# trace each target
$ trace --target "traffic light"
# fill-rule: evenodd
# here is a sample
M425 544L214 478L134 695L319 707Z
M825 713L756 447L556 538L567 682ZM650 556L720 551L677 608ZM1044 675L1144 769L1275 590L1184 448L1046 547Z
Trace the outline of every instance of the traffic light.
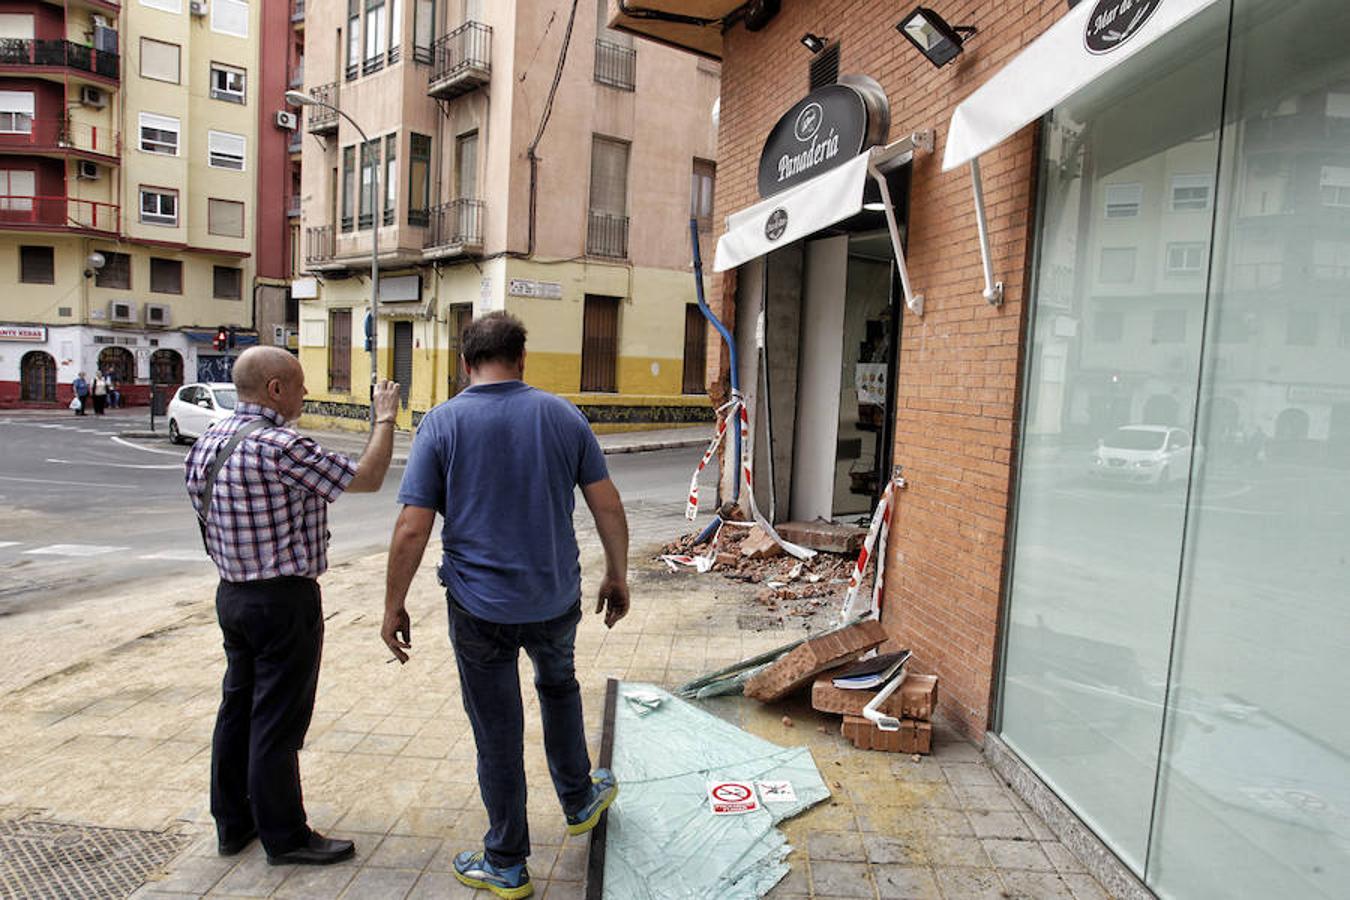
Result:
M234 328L230 327L228 330L228 349L235 349L236 345L236 334Z
M218 352L225 352L231 344L229 331L225 326L221 326L217 332L213 342L214 349Z

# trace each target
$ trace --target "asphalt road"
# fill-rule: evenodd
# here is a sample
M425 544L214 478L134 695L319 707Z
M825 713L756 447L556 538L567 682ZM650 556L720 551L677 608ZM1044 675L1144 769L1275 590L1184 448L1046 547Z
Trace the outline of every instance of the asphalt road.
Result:
M147 428L144 416L111 415L100 418L58 414L0 414L0 617L24 611L77 604L82 593L143 581L148 583L178 575L210 575L213 570L204 553L183 487L182 462L188 449L160 441L122 436ZM697 462L698 450L679 449L608 456L611 473L629 508L635 552L645 543L678 535L688 528L682 516L689 475ZM380 493L347 495L330 508L331 564L384 549L398 510L395 497L402 468L395 466ZM590 536L590 518L579 501L578 532L584 542Z

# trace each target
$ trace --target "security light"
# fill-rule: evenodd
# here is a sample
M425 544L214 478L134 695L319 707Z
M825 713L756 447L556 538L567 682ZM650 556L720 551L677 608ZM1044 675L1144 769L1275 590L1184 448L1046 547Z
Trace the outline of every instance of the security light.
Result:
M287 90L284 95L287 104L294 106L301 106L314 105L311 97L300 91L292 90Z
M818 54L827 46L827 39L816 35L808 31L801 37L800 42L813 54Z
M920 6L894 27L919 50L935 67L941 68L961 54L965 38L976 33L977 29L972 26L951 26L933 10Z

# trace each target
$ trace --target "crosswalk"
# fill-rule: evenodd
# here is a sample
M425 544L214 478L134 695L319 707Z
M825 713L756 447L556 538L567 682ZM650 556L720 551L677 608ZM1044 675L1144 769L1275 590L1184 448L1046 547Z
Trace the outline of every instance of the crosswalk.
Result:
M17 555L28 556L72 558L90 558L131 553L131 548L122 546L74 543L60 543L34 546L22 541L0 540L0 549ZM167 548L153 552L134 555L135 559L144 561L207 562L208 558L201 548Z
M98 436L113 436L120 433L118 429L97 428L71 423L36 422L10 418L0 418L0 426L20 426L38 429L86 434Z

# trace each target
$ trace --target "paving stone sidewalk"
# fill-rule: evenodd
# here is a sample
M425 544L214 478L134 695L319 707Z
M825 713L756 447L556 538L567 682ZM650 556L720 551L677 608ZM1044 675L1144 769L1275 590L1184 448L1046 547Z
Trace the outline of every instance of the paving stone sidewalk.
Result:
M224 660L209 596L197 597L182 621L0 699L0 820L63 822L187 835L191 845L138 890L135 897L453 898L475 896L449 875L453 853L480 845L487 821L476 792L474 750L446 634L445 608L430 553L410 593L414 658L405 668L393 663L378 637L384 558L375 556L333 569L325 578L326 646L317 710L301 762L310 821L319 830L356 840L356 859L328 868L269 867L256 844L239 858L219 859L206 803L210 736ZM995 778L975 747L938 728L934 755L922 759L856 751L839 736L837 719L812 712L804 698L771 708L737 697L708 701L709 710L778 745L809 745L834 797L783 826L794 848L791 874L770 895L775 898L1102 898L1105 894L1038 818ZM598 748L604 681L611 676L670 685L781 644L798 633L742 630L737 623L750 589L711 576L673 575L644 560L653 547L634 546L634 612L611 632L589 614L578 632L577 655L592 753ZM587 838L567 839L544 759L537 701L527 693L527 770L536 896L556 900L583 897ZM593 533L582 538L588 596L602 558ZM648 541L681 530L679 514L644 531Z

